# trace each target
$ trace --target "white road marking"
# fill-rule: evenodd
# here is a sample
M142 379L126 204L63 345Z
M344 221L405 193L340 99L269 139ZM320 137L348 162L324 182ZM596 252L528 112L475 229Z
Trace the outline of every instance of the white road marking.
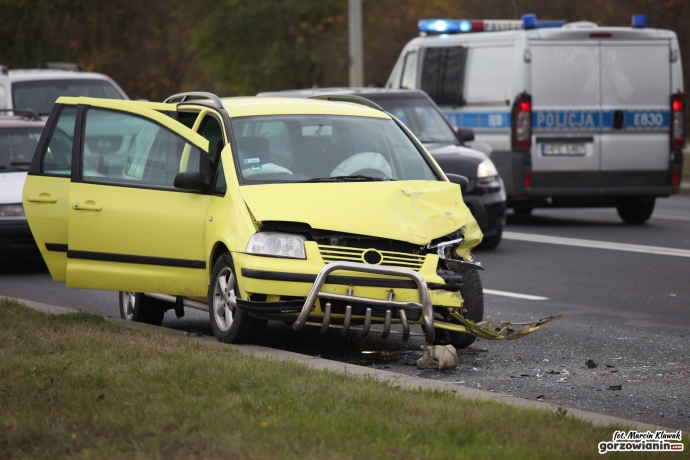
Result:
M511 232L503 232L504 239L551 244L590 248L614 250L632 252L650 254L684 257L690 257L690 250L662 247L630 244L572 238L558 237L545 235Z
M510 292L502 291L487 289L483 289L484 294L488 294L502 296L517 298L531 300L548 300L548 298L546 297L530 295Z

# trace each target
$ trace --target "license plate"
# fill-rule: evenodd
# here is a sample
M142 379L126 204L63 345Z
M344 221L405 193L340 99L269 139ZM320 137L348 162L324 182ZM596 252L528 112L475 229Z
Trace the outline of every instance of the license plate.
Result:
M567 144L547 143L549 144L541 144L541 151L543 156L584 156L586 153L586 148L585 144L579 144L575 143Z

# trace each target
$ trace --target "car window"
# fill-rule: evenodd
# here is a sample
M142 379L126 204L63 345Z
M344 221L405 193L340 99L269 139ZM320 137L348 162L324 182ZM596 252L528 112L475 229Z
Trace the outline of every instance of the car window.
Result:
M387 180L438 180L424 157L398 125L389 119L343 116L273 116L249 117L232 120L237 150L237 158L243 184L274 182L302 182L342 176L361 175Z
M463 106L463 84L465 69L466 51L465 47L440 47L438 48L427 48L424 52L421 79L421 89L425 91L436 104L443 106Z
M12 88L13 107L31 109L42 115L48 115L57 99L62 96L77 96L114 99L125 99L109 81L97 79L90 80L86 79L64 79L62 80L49 80L14 82Z
M422 97L382 98L369 97L375 102L391 114L395 116L407 126L421 142L430 143L434 142L439 143L457 143L457 137L440 112L432 105L428 99Z
M408 53L405 57L401 80L399 87L403 89L414 89L416 73L416 68L417 55L416 50L412 52Z
M91 182L101 182L153 188L174 189L174 178L180 171L199 172L200 160L200 150L188 143L178 135L147 119L130 114L94 108L86 110L85 118L82 163L84 180Z
M223 196L227 191L227 185L225 175L223 169L223 165L221 160L217 172L215 182L213 190L214 193Z
M77 110L76 107L63 107L59 113L56 125L47 144L47 147L41 160L41 171L46 174L62 176L71 176L71 171L73 144L73 138L76 115Z
M218 143L221 142L221 151L224 144L224 138L221 125L217 118L210 115L206 115L200 124L199 134L209 141L209 149L211 157L211 161L215 163L219 158L215 157L218 147Z
M7 106L6 90L4 86L5 85L0 84L0 108L6 108Z
M511 101L513 93L512 88L513 47L487 47L485 48L474 48L469 51L468 57L464 99L468 103ZM550 73L551 81L556 81Z
M15 171L28 171L30 163L41 135L42 129L38 128L15 128L11 129L0 129L0 172Z

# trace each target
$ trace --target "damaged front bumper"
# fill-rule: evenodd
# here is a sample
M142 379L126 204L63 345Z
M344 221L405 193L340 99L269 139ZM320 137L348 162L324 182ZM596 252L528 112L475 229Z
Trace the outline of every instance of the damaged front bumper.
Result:
M237 307L254 316L274 319L293 320L293 330L300 331L305 325L318 326L323 334L330 328L340 328L343 335L351 331L360 331L363 337L372 332L380 333L383 340L391 334L391 326L393 322L401 324L403 341L407 341L411 335L410 324L422 324L426 341L433 344L435 340L435 328L464 333L491 340L508 340L522 337L562 317L549 317L534 323L503 323L494 329L489 322L472 323L457 312L464 305L460 292L445 292L442 285L427 282L422 274L407 268L342 261L336 261L324 265L315 278L308 279L312 284L307 296L289 299L276 296L274 300L258 302L249 300L237 300ZM350 278L352 282L343 293L329 292L323 288L337 278L331 275L335 271L357 272L379 276L396 277L379 279L388 283L413 284L399 291L403 300L396 300L396 290L388 289L386 299L354 295L354 289L367 292L356 280L368 281L372 278ZM459 324L436 320L434 308L450 308L452 316ZM383 330L372 329L372 323L383 323ZM418 300L411 300L410 291L415 294ZM464 269L474 269L469 263ZM450 294L455 301L448 302ZM353 319L362 324L353 325ZM435 305L443 299L443 305Z

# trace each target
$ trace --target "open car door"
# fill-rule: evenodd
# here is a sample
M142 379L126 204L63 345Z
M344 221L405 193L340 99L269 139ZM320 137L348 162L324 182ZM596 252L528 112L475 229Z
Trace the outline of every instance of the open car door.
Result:
M208 141L182 124L165 115L135 102L84 98L79 98L76 115L75 150L70 186L66 283L70 287L192 296L207 296L208 272L204 241L210 194L207 190L183 190L174 186L176 177L180 172L199 173L207 183L209 179Z

